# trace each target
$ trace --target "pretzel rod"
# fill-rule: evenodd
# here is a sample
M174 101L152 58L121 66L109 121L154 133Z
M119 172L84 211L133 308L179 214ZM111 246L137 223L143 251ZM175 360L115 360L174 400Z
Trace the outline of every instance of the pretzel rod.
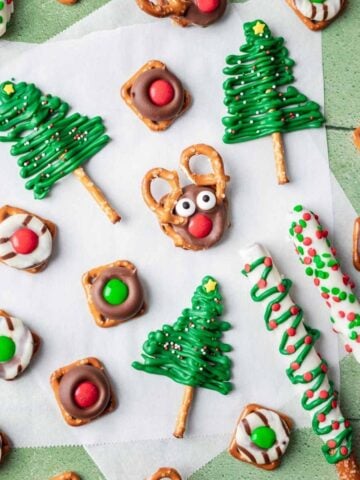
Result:
M82 167L80 167L73 171L73 172L76 177L80 181L103 211L107 216L111 223L115 224L121 220L121 216L117 212L111 205L101 190L90 178Z
M360 271L360 217L359 217L355 220L354 224L353 235L353 263L355 268L359 271Z
M286 367L286 375L297 390L300 398L302 407L310 414L313 431L324 443L322 450L327 461L332 464L344 461L352 454L352 429L349 422L345 420L339 408L338 395L327 375L328 367L326 362L315 350L315 343L320 336L320 332L306 325L303 320L303 313L300 307L294 303L290 297L291 280L282 277L278 271L268 251L258 243L240 251L240 256L245 264L243 273L251 283L251 297L254 302L260 303L263 309L266 329L279 347L280 356ZM349 472L349 467L353 468L353 462L347 462L340 465ZM356 476L359 471L356 465ZM359 478L349 476L348 478Z
M162 467L149 478L149 480L159 480L163 479L176 480L181 480L181 477L179 473L175 469L167 467Z
M286 167L285 151L284 146L282 135L281 133L273 133L272 136L273 143L273 147L275 162L277 176L277 180L279 185L289 183L289 180L287 176Z
M188 416L190 411L195 391L194 387L186 386L184 392L182 403L177 419L174 434L173 432L174 437L179 438L183 438L185 433Z
M320 292L330 311L330 319L333 325L333 330L341 335L348 353L353 353L357 361L360 362L360 304L352 290L355 286L348 276L341 271L339 262L336 256L336 251L331 246L328 233L318 221L318 216L299 205L293 209L290 233L300 260L304 267L306 276L313 278L313 282Z

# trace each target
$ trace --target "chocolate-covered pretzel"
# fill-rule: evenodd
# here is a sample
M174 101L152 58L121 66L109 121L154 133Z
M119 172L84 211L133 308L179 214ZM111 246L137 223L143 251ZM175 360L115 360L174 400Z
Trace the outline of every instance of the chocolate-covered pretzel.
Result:
M147 63L136 72L123 86L121 90L121 94L123 98L128 105L141 120L153 131L162 131L166 129L181 115L185 112L190 105L191 101L190 95L184 88L181 82L174 74L169 71L164 63L156 60L152 60Z
M192 250L201 250L210 248L218 242L229 225L228 210L228 203L226 197L226 185L230 178L225 173L222 159L218 152L208 145L200 144L186 148L181 155L180 165L193 185L181 187L178 173L161 168L152 169L143 178L142 191L145 202L156 215L163 231L172 238L176 246ZM192 171L190 164L192 158L199 155L204 155L209 159L213 172L206 174L199 174ZM161 178L169 184L171 191L159 201L154 198L151 189L152 183L156 178Z
M174 16L172 17L175 22L181 26L185 27L189 25L195 25L203 27L206 27L214 23L220 19L224 15L227 5L227 0L192 0L188 8L183 15L179 16Z
M85 420L91 420L99 416L105 410L109 403L110 397L110 383L103 371L90 365L76 366L70 370L61 378L59 390L59 397L65 410L73 417Z
M113 267L104 270L95 281L91 290L91 295L95 305L104 316L118 320L126 321L139 313L144 303L143 289L138 278L136 269L130 269L123 267ZM108 297L105 296L108 291Z

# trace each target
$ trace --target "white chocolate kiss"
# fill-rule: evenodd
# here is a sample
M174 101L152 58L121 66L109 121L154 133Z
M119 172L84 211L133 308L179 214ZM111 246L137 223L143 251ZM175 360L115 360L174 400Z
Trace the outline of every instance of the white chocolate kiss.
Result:
M257 464L262 465L267 463L271 463L279 459L285 452L289 443L289 433L281 418L277 413L264 409L258 409L258 410L250 413L239 422L236 432L236 444L242 448L241 453L247 457L248 461L253 462L252 458L246 454L246 450L254 457ZM276 443L270 448L265 450L255 445L251 439L251 434L257 427L268 426L274 430L276 434ZM247 424L251 431L249 436L247 432ZM266 419L267 423L263 422L262 416Z
M27 368L33 355L34 347L34 343L32 334L28 327L19 319L11 317L6 317L0 316L0 336L5 336L9 337L14 341L16 348L14 357L9 362L0 362L0 378L7 380L13 380L16 376Z
M0 25L0 37L4 35L6 33L7 27L8 22L9 24L10 18L11 16L14 11L14 1L10 4L8 4L6 0L3 0L4 5L3 9L0 10L0 16L1 16L3 20L1 24Z
M313 3L309 0L293 0L294 7L302 13L306 17L314 21L323 21L330 20L336 16L340 12L342 5L342 0L327 0L323 3Z
M23 223L30 214L16 214L8 217L0 223L0 258L1 258L3 262L12 267L19 269L26 269L44 263L50 256L52 252L52 237L50 232L46 225L38 218L30 215L31 217L31 221L25 225ZM39 242L37 248L29 254L21 254L14 252L10 239L11 236L19 229L25 227L31 229L39 236ZM3 257L13 252L17 254L11 258L5 259ZM2 239L5 243L1 243Z

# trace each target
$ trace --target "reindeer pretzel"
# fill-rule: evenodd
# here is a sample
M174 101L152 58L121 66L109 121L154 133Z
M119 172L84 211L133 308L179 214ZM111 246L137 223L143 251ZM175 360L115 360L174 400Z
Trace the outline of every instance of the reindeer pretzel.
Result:
M80 478L76 473L72 472L65 472L63 473L51 478L50 480L80 480Z
M167 17L171 15L181 16L184 14L191 2L187 0L136 0L140 8L145 12L150 15L155 17L162 18Z
M163 479L176 480L182 480L180 475L175 469L166 467L162 467L148 479L151 480L159 480Z
M226 184L231 178L225 174L222 159L218 152L208 145L198 144L189 147L183 151L180 161L180 166L185 172L194 187L187 186L182 189L178 173L161 168L152 169L145 175L142 185L142 191L144 199L149 208L154 212L165 234L172 238L175 245L185 249L200 250L208 248L219 240L223 232L229 225L227 217L227 204L225 195ZM197 155L205 155L210 161L214 173L202 174L194 173L191 169L190 164L191 158ZM189 198L196 193L190 193L189 188L204 187L203 193L208 200L213 195L213 203L208 211L201 210L196 204L195 198ZM159 178L164 180L170 185L171 192L159 200L155 199L151 191L152 182ZM182 215L178 210L180 203L186 201L188 209L191 203L192 210ZM196 216L198 221L203 224L199 227L194 227L194 220ZM208 232L204 232L205 228L210 225ZM203 214L199 216L194 213L198 211ZM214 212L218 214L215 219ZM214 233L210 234L214 228Z
M198 144L189 147L183 151L180 161L180 164L182 168L191 182L199 186L216 186L216 196L219 203L222 203L225 197L226 183L230 180L229 176L225 175L223 161L219 153L213 147L203 144ZM202 174L195 173L191 170L190 163L193 156L204 155L209 159L214 173Z

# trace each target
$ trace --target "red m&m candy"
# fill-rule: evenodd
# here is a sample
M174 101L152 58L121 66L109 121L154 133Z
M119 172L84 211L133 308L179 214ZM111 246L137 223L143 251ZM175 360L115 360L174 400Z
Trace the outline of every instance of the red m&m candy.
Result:
M198 213L192 217L189 223L188 230L191 235L197 238L203 238L209 235L213 227L213 223L211 219L207 216L203 214Z
M39 238L37 234L32 230L28 228L24 227L19 229L12 235L10 239L12 246L16 253L20 254L24 254L24 255L32 253L37 247L39 242Z
M163 106L167 105L174 99L175 93L174 89L170 82L162 79L158 79L153 82L150 86L149 91L149 96L152 103L158 106Z
M218 9L220 5L220 0L197 0L196 3L199 10L203 13L211 13Z
M79 384L76 389L74 393L74 400L78 407L83 408L88 408L94 405L98 401L99 397L99 392L98 388L93 382L86 381Z

